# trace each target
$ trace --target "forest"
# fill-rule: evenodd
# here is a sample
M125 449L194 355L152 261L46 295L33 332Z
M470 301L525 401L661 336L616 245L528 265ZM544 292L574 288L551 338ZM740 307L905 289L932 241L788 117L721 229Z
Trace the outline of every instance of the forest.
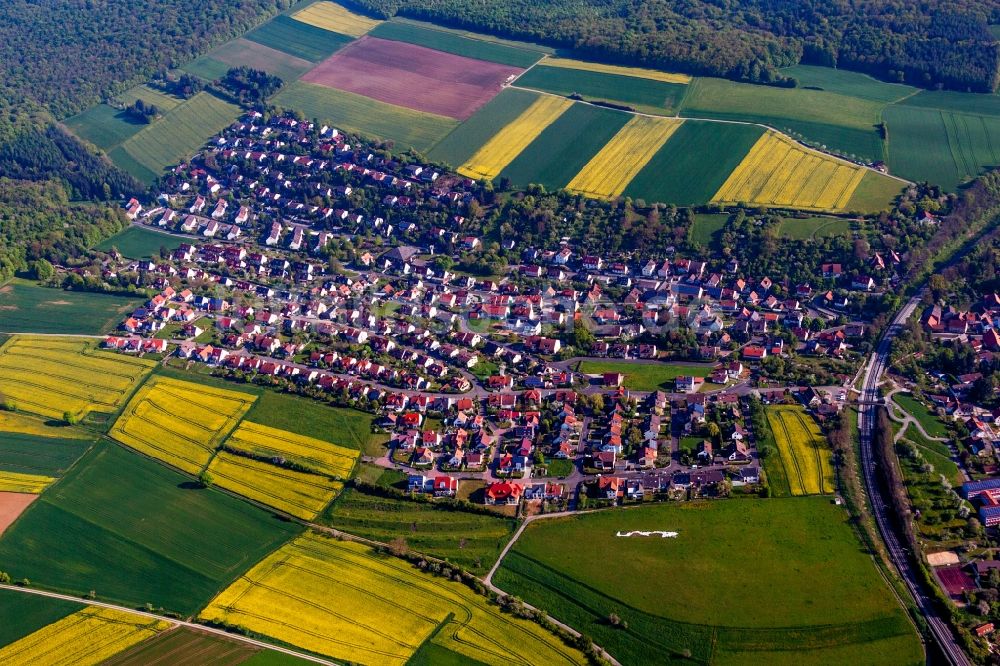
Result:
M541 3L531 0L352 0L359 8L384 17L399 15L543 43L575 51L578 56L777 85L795 85L777 70L798 63L838 66L921 87L990 92L997 88L1000 48L990 32L989 24L1000 23L1000 0L929 0L917 4L895 0L664 0L551 0Z

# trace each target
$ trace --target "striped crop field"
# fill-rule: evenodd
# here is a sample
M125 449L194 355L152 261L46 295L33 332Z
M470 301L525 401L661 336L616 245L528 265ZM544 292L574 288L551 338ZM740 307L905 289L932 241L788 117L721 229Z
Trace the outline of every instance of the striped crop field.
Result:
M256 399L254 395L158 376L152 378L136 393L108 434L126 446L163 461L183 471L196 475L200 473L224 438L230 433Z
M691 80L691 76L684 74L663 72L656 70L636 67L618 66L558 57L546 57L539 63L545 66L596 72L641 78L669 83L688 84Z
M458 168L458 172L470 178L488 180L493 179L506 167L533 141L550 125L572 106L572 102L561 97L542 95L515 120L504 127L485 144L464 164Z
M601 198L613 198L621 195L632 180L646 165L682 123L682 120L645 116L634 116L588 163L569 183L566 189L589 196Z
M826 440L815 421L799 406L777 406L766 408L767 419L776 443L782 467L792 495L828 494L835 492L835 485L832 460L832 453Z
M112 609L89 606L30 634L0 649L0 662L9 666L31 666L65 664L77 666L88 666L95 665L169 628L168 622Z
M826 211L844 211L856 189L867 172L864 168L836 160L802 146L786 136L773 132L768 132L762 136L713 197L713 201L721 203L744 203Z
M255 423L244 421L230 437L226 444L227 449L252 455L256 457L273 457L280 458L316 473L342 479L349 478L359 454L357 449L343 447L318 439Z
M316 27L354 37L361 37L382 22L355 13L340 5L326 0L321 0L291 15L292 18Z
M91 411L110 413L118 409L137 385L155 367L155 362L94 350L92 342L75 339L25 336L14 337L0 348L0 390L23 411L60 420L67 412L77 418L82 418Z
M89 439L88 435L80 431L56 425L49 425L40 419L15 412L0 412L0 433L6 434L31 435L51 439Z
M421 647L431 643L439 657L448 657L448 663L477 663L501 666L541 664L550 665L584 663L584 656L538 625L512 616L460 583L426 574L404 560L382 555L365 545L348 541L338 541L315 534L306 534L268 556L215 598L200 615L202 620L229 623L339 661L403 666Z
M28 474L5 471L0 471L0 492L9 492L20 493L39 494L50 484L55 481L55 478L41 475Z

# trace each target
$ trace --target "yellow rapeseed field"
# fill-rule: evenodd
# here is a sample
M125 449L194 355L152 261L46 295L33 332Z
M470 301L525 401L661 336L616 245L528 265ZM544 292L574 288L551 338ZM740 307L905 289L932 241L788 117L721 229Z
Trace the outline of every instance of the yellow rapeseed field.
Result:
M0 412L0 432L26 434L44 437L71 439L89 439L88 435L78 430L59 426L49 426L39 419L15 412Z
M111 657L169 628L170 623L112 609L89 606L0 649L0 663L10 666L88 666L99 664Z
M293 14L292 18L317 27L353 37L359 37L367 33L382 22L352 12L338 4L322 0L311 5Z
M499 666L584 663L584 656L537 625L505 614L463 585L421 572L406 561L380 554L365 545L347 541L342 542L314 534L305 534L264 559L211 602L201 614L202 619L234 624L337 660L364 663L403 665L429 636L437 632L432 642L474 660Z
M332 477L344 479L349 477L359 454L358 450L340 446L318 439L247 421L243 421L226 442L226 447L262 456L280 457Z
M779 406L767 408L768 422L774 436L781 460L793 495L826 494L834 492L835 484L832 462L832 453L826 440L815 421L798 406Z
M46 476L11 472L5 471L0 471L0 491L5 492L10 492L39 494L49 485L55 481L55 478Z
M713 197L713 201L721 203L745 203L837 212L844 210L865 174L865 168L840 161L805 147L785 136L769 130L755 144Z
M324 476L297 471L221 451L213 459L208 469L216 485L305 520L311 520L330 503L343 488L343 483Z
M256 399L253 395L159 376L152 378L136 393L108 434L121 443L191 474L200 473L220 443L233 429Z
M629 183L646 165L682 123L684 120L645 116L634 116L584 167L569 183L565 189L589 196L601 198L613 198L621 195Z
M691 76L684 74L663 72L650 69L602 64L558 57L546 57L539 63L547 66L558 67L642 78L664 82L686 84L691 82Z
M149 372L155 363L141 359L94 350L91 342L61 338L36 338L29 336L16 336L0 348L0 390L22 410L49 418L61 418L67 411L82 419L89 411L112 412L117 409L132 390Z
M492 180L522 152L544 130L572 106L572 101L554 95L542 95L516 119L504 127L485 144L464 164L457 169L459 173L473 179Z

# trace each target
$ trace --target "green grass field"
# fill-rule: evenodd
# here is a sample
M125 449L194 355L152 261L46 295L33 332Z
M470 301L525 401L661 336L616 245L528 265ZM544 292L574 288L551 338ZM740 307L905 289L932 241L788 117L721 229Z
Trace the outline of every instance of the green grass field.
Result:
M206 81L214 81L225 76L232 65L216 59L209 55L205 55L183 66L183 71L198 77Z
M185 239L133 226L100 243L95 249L107 251L116 247L123 256L134 259L140 259L149 258L154 256L159 257L160 248L164 247L171 251L184 243Z
M952 454L946 443L930 440L922 436L918 430L911 425L907 429L902 438L916 444L924 458L935 467L935 473L944 475L952 485L957 487L964 482L964 478L958 466L952 459Z
M249 66L279 77L286 83L295 79L314 65L310 61L248 39L238 39L231 41L184 67L184 70L208 80L214 80L225 75L230 67Z
M164 113L180 105L184 100L155 89L146 83L135 87L124 93L116 100L127 107L138 100L142 100L146 105L153 105L157 107L160 113Z
M493 580L497 586L530 602L592 637L624 664L646 664L652 650L665 660L689 652L691 660L702 663L768 663L774 653L799 663L878 663L891 656L894 664L923 664L922 650L915 632L854 535L845 512L822 497L793 499L682 503L603 512L535 523L525 531ZM670 530L679 532L677 539L616 537L617 533L633 530ZM612 627L605 619L613 612L629 625L627 630ZM588 548L568 547L584 542Z
M856 211L871 212L890 209L892 203L902 192L906 185L900 181L885 177L878 173L870 171L865 173L860 183L846 205L847 211Z
M763 128L753 125L686 120L625 189L625 195L650 202L665 202L687 205L703 204L711 200L720 187L763 133Z
M501 129L512 122L539 97L536 93L507 87L444 138L428 152L428 158L434 161L446 164L454 168L463 164Z
M84 439L55 438L28 434L0 432L0 470L19 473L56 477L62 475L91 446L92 441Z
M174 666L197 666L201 664L211 664L215 666L235 666L242 664L260 652L258 648L222 637L192 630L184 626L162 633L110 658L102 663L102 666L147 666L153 664L160 664Z
M673 390L675 377L682 376L688 376L707 377L711 373L714 366L706 364L698 365L684 365L661 363L642 363L626 361L580 361L578 372L587 374L620 373L625 375L624 387L639 391Z
M353 488L347 488L322 518L323 522L348 533L387 543L398 537L404 538L411 549L458 564L476 573L483 574L493 565L515 528L514 521L503 517L448 510L436 505L382 497Z
M285 15L279 15L259 28L246 34L243 38L311 62L319 62L352 41L352 38L298 21Z
M978 115L989 115L1000 116L1000 96L993 94L982 94L947 91L937 91L923 90L903 101L900 105L934 109L949 112L954 112Z
M798 65L782 69L782 73L797 78L800 88L812 89L817 88L825 91L877 102L888 103L897 102L917 93L919 89L904 84L890 83L875 79L865 74L828 67L804 65Z
M109 151L148 125L131 119L125 112L105 104L98 104L64 121L65 125L77 136L93 144L102 150Z
M4 618L0 625L0 647L8 645L83 608L81 604L24 593L0 589L0 617Z
M794 240L806 240L837 236L845 236L850 234L852 230L852 220L842 218L822 217L809 217L804 219L790 218L784 218L778 230L778 236Z
M100 443L63 478L30 507L0 540L0 560L13 578L28 577L34 585L78 595L94 590L99 598L131 606L149 603L186 614L193 612L209 601L216 592L280 544L298 532L299 528L220 491L199 489L194 481L157 463L112 444Z
M161 119L129 138L110 154L111 160L141 180L149 182L148 171L158 175L168 166L173 165L197 151L211 136L235 121L240 114L240 108L209 93L202 92L170 111ZM123 153L145 169L136 171L131 160L120 160Z
M689 236L691 241L706 247L716 247L718 244L718 237L730 217L728 214L723 213L721 214L695 214L693 222L689 232Z
M516 185L541 184L551 191L564 187L590 160L631 118L630 114L583 104L574 104L552 123L500 173L500 178L506 177Z
M794 136L799 135L814 145L825 146L847 155L856 155L870 161L882 159L882 142L875 129L880 120L883 103L830 92L804 89L788 89L740 83L710 78L697 78L689 86L681 105L681 115L695 117L762 123Z
M438 30L407 23L389 21L379 25L369 32L370 36L414 44L461 56L524 68L529 67L541 58L542 52L521 48L490 41L462 36L449 31Z
M910 394L899 393L893 396L892 400L919 422L929 436L934 437L947 437L949 433L944 423L922 403L917 400Z
M272 390L263 390L255 404L246 417L250 421L275 428L287 430L304 436L313 437L358 450L365 450L373 439L385 437L371 433L372 415L356 410L347 408L335 408L309 399L276 392ZM234 384L228 384L227 388L234 389Z
M655 113L670 113L675 110L686 89L686 85L607 73L540 65L526 72L516 80L516 85L564 95L578 94L589 100L610 101L617 102Z
M14 280L0 287L0 332L12 333L21 332L56 334L101 334L113 330L125 315L142 303L140 299L85 292L76 292L44 287L23 280Z
M272 103L285 108L299 110L308 118L315 118L332 123L338 128L372 137L392 141L401 147L410 146L424 153L446 136L459 124L453 119L412 110L385 103L363 96L318 85L298 81L287 86L273 98Z

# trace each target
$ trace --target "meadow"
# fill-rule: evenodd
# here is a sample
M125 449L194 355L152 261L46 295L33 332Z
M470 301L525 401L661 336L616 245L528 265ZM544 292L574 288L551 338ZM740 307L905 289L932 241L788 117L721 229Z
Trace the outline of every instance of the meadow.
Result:
M667 659L685 656L698 663L766 663L775 654L795 655L796 663L876 663L890 655L895 663L918 664L924 659L914 630L853 533L846 513L824 497L669 504L595 513L538 522L528 527L494 578L494 584L585 632L624 664L647 663L651 649ZM617 537L618 532L655 529L678 531L677 539ZM629 625L626 631L611 626L605 619L613 612ZM570 543L588 543L585 549L566 548ZM753 553L752 563L735 553Z
M44 287L23 280L14 280L0 287L0 332L5 333L25 332L51 334L69 333L78 334L102 334L113 330L126 315L143 302L138 298L62 290Z
M583 663L583 656L537 625L504 613L460 583L427 575L405 561L381 554L362 544L306 534L271 554L214 599L199 617L204 620L242 626L247 629L334 659L362 663L405 664L427 639L460 658L472 659L489 665Z
M273 391L260 390L258 401L247 415L247 420L257 424L283 430L335 444L333 451L345 453L344 449L356 449L364 452L377 440L385 436L372 433L373 416L355 409L334 407L305 398Z
M928 435L932 437L948 437L949 433L947 428L943 422L922 403L912 396L912 394L900 393L893 396L892 400L915 419L918 421Z
M98 148L107 152L111 150L148 125L133 119L124 111L106 104L99 104L65 120L64 124L77 136L93 144Z
M163 632L126 651L121 652L105 661L103 666L201 666L209 663L213 666L238 666L260 652L252 646L215 635L196 631L183 626L169 631Z
M181 104L183 100L156 89L147 84L142 84L127 91L118 97L117 102L125 106L129 106L140 100L147 105L155 106L161 114L170 110Z
M201 92L167 113L159 120L130 137L108 155L119 167L130 171L135 177L149 182L149 173L159 176L166 167L176 164L199 149L214 134L234 122L241 113L238 107L208 92ZM136 172L134 163L140 164L145 170ZM126 155L129 159L122 159L122 155Z
M686 376L707 377L712 371L714 366L709 364L701 364L683 365L651 362L641 363L626 361L591 361L587 360L579 363L577 371L586 374L621 373L625 375L624 386L632 390L641 391L673 390L675 377Z
M435 504L383 497L364 489L347 488L324 515L322 522L347 533L386 543L398 537L404 538L411 549L435 557L447 560L478 574L485 573L493 564L516 527L514 521L503 517L451 510Z
M280 78L285 82L293 80L314 65L309 61L247 39L238 39L227 43L190 64L185 66L184 70L209 81L222 78L231 67L246 66L261 70Z
M89 606L57 621L19 640L0 649L0 662L12 666L34 666L40 663L49 664L70 663L81 666L93 666L112 656L156 635L170 627L170 623L108 608Z
M518 186L540 184L551 191L564 187L589 161L630 119L629 114L584 104L574 104L549 125L515 158L499 174Z
M95 350L96 341L65 338L36 337L17 335L0 347L0 390L22 410L49 418L60 419L67 413L81 420L90 412L112 413L118 409L155 364L151 361Z
M459 35L451 31L439 30L405 22L389 21L380 24L368 33L373 37L409 43L464 57L521 68L530 67L542 57L542 53L528 48L521 48L491 40Z
M549 66L547 59L526 72L515 81L516 86L564 95L577 94L588 100L616 102L654 113L671 113L675 111L686 90L686 84L604 71L561 66Z
M569 191L599 198L614 198L620 196L631 181L648 163L656 152L664 145L683 122L672 119L634 115L630 121L606 144L566 186Z
M298 110L308 117L332 123L341 129L393 142L401 147L412 147L424 153L454 129L459 124L454 119L416 111L411 109L382 102L360 95L319 85L297 81L284 87L271 101L282 108Z
M30 594L0 589L0 617L4 617L4 622L0 623L0 646L6 646L42 628L58 621L80 609L80 604L72 602Z
M132 606L148 603L184 614L193 613L233 579L300 530L296 525L280 520L246 502L214 490L202 488L182 474L116 445L100 442L67 475L32 504L0 539L0 560L13 578L29 578L33 585L77 596L94 590L100 599Z
M129 447L160 460L190 474L198 475L209 461L218 446L250 408L256 396L231 390L219 389L155 375L135 394L109 432L110 436Z
M853 221L845 218L827 217L812 217L802 218L784 217L778 229L778 237L796 240L804 240L828 237L849 235L852 230Z
M292 18L319 28L352 37L361 37L382 22L353 12L341 5L324 0L320 0L292 14Z
M779 456L775 461L773 454L765 458L768 470L780 464L783 472L775 476L787 479L787 490L773 483L776 494L783 495L787 493L792 495L829 494L836 491L833 467L832 454L827 441L815 421L799 406L775 406L766 408L767 417Z
M800 89L815 89L883 103L899 102L919 92L919 89L903 84L885 82L860 73L828 67L805 65L797 65L781 70L785 74L798 79Z
M689 232L689 239L694 243L707 247L718 247L718 237L721 233L729 219L730 215L723 213L718 214L695 214Z
M488 102L466 121L461 124L433 147L428 153L428 158L454 168L464 164L479 150L494 138L496 134L514 122L540 98L538 94L514 88L507 88Z
M133 259L145 259L155 257L159 257L161 248L166 248L169 252L175 249L185 242L184 238L169 235L130 225L127 229L107 239L97 246L97 250L108 251L115 247L123 256Z
M321 61L352 41L352 38L297 20L285 15L279 15L259 28L246 34L243 38L283 52L289 55L312 62Z

